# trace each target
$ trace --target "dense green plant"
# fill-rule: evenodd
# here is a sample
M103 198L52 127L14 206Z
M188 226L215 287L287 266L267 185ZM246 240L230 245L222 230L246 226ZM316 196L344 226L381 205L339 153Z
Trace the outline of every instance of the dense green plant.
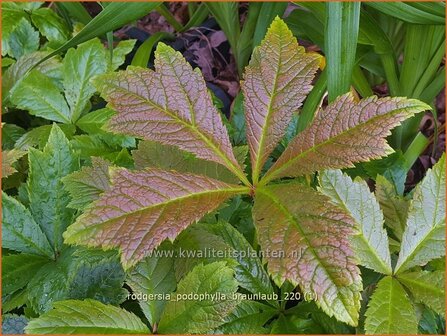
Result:
M250 41L247 45L236 39L240 72L255 48L242 80L242 93L236 98L230 122L223 118L199 71L191 67L178 52L160 42L155 52L155 71L132 66L116 72L135 41L124 41L107 50L95 37L116 28L126 20L124 13L106 25L104 19L123 10L125 6L108 4L93 21L76 3L58 6L62 12L87 25L80 33L53 52L45 47L25 53L7 65L2 85L6 93L7 118L29 118L33 124L29 131L8 123L2 125L2 140L3 331L37 333L274 333L444 333L445 298L445 155L412 192L404 194L404 181L407 169L396 163L407 162L385 142L392 129L415 114L431 108L416 99L371 97L360 100L347 86L331 97L329 105L308 113L326 75L324 70L312 90L315 73L325 64L321 56L301 48L284 22L276 18L261 41L271 19L266 12L284 11L283 4L249 4L247 27L233 33ZM232 3L211 5L190 6L190 14L199 22L210 11L228 35L228 14L238 8ZM159 35L141 46L133 64L146 66L149 55L140 56L166 35ZM375 179L375 196L360 176L365 171ZM355 8L333 8L333 12L357 12ZM163 5L157 10L172 21ZM103 108L96 91L109 103ZM132 4L147 12L149 4ZM67 51L62 58L52 57Z

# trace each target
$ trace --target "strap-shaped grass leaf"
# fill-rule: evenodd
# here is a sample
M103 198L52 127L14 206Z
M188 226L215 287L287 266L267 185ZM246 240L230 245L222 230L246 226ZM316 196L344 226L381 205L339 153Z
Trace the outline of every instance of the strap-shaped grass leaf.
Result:
M99 198L100 194L110 189L109 170L110 162L98 157L92 157L92 167L85 166L80 170L73 173L63 178L62 180L67 190L70 194L71 200L67 207L81 210L92 202Z
M245 115L247 126L247 137L250 148L250 152L253 170L253 180L257 181L263 166L271 153L284 135L294 112L299 109L303 101L312 88L311 83L318 68L320 56L315 53L306 53L304 48L299 46L296 39L283 21L277 17L270 26L264 39L259 47L255 48L250 62L245 71L244 80L241 85L244 95Z
M320 178L320 182L321 186L320 191L331 198L334 203L344 209L352 216L355 221L358 232L352 236L351 243L361 264L380 273L388 274L392 273L390 252L387 231L383 228L384 219L378 203L365 181L360 179L352 180L348 175L344 174L339 170L329 170L321 173Z
M193 70L180 53L160 42L155 52L155 71L134 67L130 67L125 71L99 76L94 82L100 93L118 113L108 122L108 128L113 131L167 144L177 146L181 149L188 151L203 159L216 162L224 165L243 180L247 180L233 154L227 131L206 87L205 82L199 70Z
M439 271L429 272L425 271L416 271L418 272L404 273L398 276L399 281L406 287L409 289L413 297L419 302L423 303L435 311L439 314L444 315L445 313L445 271Z
M368 308L366 312L365 329L365 334L416 334L418 324L415 309L401 284L394 278L387 276L378 283L377 287L368 304Z
M426 176L420 184L416 186L413 197L409 207L407 226L403 234L401 248L395 270L395 273L400 273L411 268L418 265L424 265L431 260L445 255L445 231L446 227L445 218L445 209L446 197L445 184L446 180L445 175L445 153L435 166L427 172Z
M417 100L397 97L393 98L378 98L374 96L356 102L352 92L339 97L325 109L319 111L311 125L293 139L281 156L265 175L263 183L282 177L293 177L311 173L320 170L330 168L344 168L353 167L354 162L363 162L379 158L392 152L391 148L384 139L390 134L390 130L415 113L431 109L428 105Z
M355 223L347 214L331 203L329 198L309 187L301 185L294 183L275 185L257 188L253 213L260 243L265 253L269 271L273 278L278 284L282 284L286 279L295 284L299 284L304 292L314 296L317 303L327 314L351 325L356 325L358 321L358 313L360 306L360 299L361 281L355 258L349 244L349 237L353 231Z
M31 321L25 329L26 333L33 334L148 334L150 329L135 315L121 308L104 304L98 301L88 299L83 301L77 300L70 300L55 302L54 309Z
M207 213L214 210L226 199L237 194L248 192L248 188L231 185L202 176L192 174L171 172L155 169L148 169L140 171L130 171L126 169L115 169L110 171L112 183L111 188L107 191L70 226L64 234L66 243L93 246L101 246L105 248L120 247L122 253L121 257L123 264L127 268L135 264L167 238L173 239L190 224L199 219Z
M15 199L2 191L2 246L9 249L20 252L45 256L50 258L54 258L54 252L48 240L41 227L36 223L28 209Z
M182 280L178 284L177 290L173 295L173 300L168 303L162 316L158 329L158 333L171 334L178 334L182 333L195 334L206 333L219 326L224 323L227 315L235 308L238 303L232 296L236 294L237 288L237 283L233 275L233 270L227 266L225 262L215 262L207 265L198 265ZM192 293L198 295L203 295L202 299L194 298L191 300L185 299L184 295L189 295ZM210 297L215 294L215 299Z

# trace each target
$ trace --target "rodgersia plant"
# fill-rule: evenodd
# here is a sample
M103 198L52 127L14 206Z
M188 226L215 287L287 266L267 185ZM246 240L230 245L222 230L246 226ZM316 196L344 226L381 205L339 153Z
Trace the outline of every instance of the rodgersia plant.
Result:
M265 253L268 273L279 286L287 280L305 292L312 293L316 303L326 314L355 327L358 323L362 285L358 263L388 275L392 275L392 267L382 220L366 219L360 223L353 210L343 205L326 186L316 189L302 178L319 171L352 167L356 163L380 158L393 152L386 141L391 129L417 113L431 108L415 99L369 97L359 101L351 92L339 97L325 108L317 111L311 124L294 138L272 166L266 167L268 159L285 134L291 120L312 88L311 83L319 66L321 55L305 52L282 20L276 18L260 46L255 49L242 81L247 132L252 174L248 176L234 153L225 127L198 69L193 69L178 52L160 42L155 53L155 71L136 67L95 77L94 85L116 113L107 125L108 130L175 147L195 156L196 166L211 164L240 182L230 183L206 175L181 170L166 170L155 167L140 169L110 168L110 186L100 189L96 199L64 234L65 243L120 250L124 269L130 269L167 239L173 240L186 228L236 195L250 195L253 199L253 217L259 244L263 251L285 251L281 257L272 257ZM428 260L418 259L406 265L420 265ZM320 178L323 182L332 175L324 172ZM202 274L211 274L217 270L202 269ZM361 206L360 200L353 203L352 207ZM413 258L403 252L404 258Z

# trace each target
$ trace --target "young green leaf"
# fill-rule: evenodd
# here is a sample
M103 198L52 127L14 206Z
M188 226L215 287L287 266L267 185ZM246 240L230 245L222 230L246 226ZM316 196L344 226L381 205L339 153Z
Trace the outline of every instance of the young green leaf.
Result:
M11 56L17 59L27 54L37 51L39 48L39 34L27 19L21 18L17 24L14 29L10 34L5 46Z
M30 210L35 220L40 226L47 237L51 245L56 251L60 251L62 247L62 233L72 221L74 216L74 211L66 208L70 200L67 190L65 190L61 179L65 176L79 168L79 158L72 151L70 144L62 131L57 125L53 125L48 141L42 152L32 148L29 149L29 174L27 183L29 194Z
M38 8L40 9L33 10L31 14L31 19L34 25L39 29L40 33L44 36L51 42L55 42L60 45L68 39L70 34L67 27L62 18L57 15L52 9L48 8Z
M136 40L125 40L121 41L113 48L111 64L110 63L109 68L113 71L114 71L125 62L125 58L127 54L128 54L133 50Z
M246 69L242 86L246 114L247 134L253 170L253 181L257 182L262 169L269 156L284 135L293 113L299 109L303 101L312 88L311 83L318 68L320 56L314 53L306 53L304 48L299 46L296 39L283 21L277 17L270 26L264 39L259 47L255 48L250 62Z
M92 157L92 167L85 166L80 170L70 174L62 179L66 189L69 193L71 197L71 202L66 206L76 209L81 210L91 203L99 198L101 194L110 189L109 167L111 164L107 161L98 157Z
M415 309L401 284L394 278L387 276L379 282L376 289L369 302L367 312L366 310L365 331L366 334L416 334L418 324Z
M417 302L421 302L441 315L445 314L445 271L437 271L433 272L421 271L399 274L398 279L404 286L408 288Z
M167 334L192 333L206 333L223 324L227 316L237 306L238 302L232 295L236 295L237 287L237 283L233 276L233 270L227 266L225 262L216 262L206 265L198 265L182 280L178 284L177 291L172 295L178 300L172 300L167 304L158 327L158 332ZM202 299L194 298L192 300L181 298L191 294L204 296ZM217 296L213 299L211 295Z
M157 169L148 169L140 171L131 171L124 169L113 169L111 173L111 189L106 192L81 215L74 224L70 226L64 234L66 243L93 246L100 246L104 248L119 247L122 252L121 259L126 269L134 265L167 238L174 239L183 229L209 212L214 210L224 201L234 195L248 192L248 188L231 185L202 176L184 173L169 172Z
M225 166L242 180L248 182L234 156L226 129L217 110L212 103L211 97L207 90L205 82L199 71L193 70L180 53L160 42L155 52L155 71L134 67L130 67L125 71L100 76L93 81L101 94L118 113L109 121L108 128L113 131L159 142L164 144L177 146L181 149L193 153L199 158L219 163Z
M14 149L10 150L2 151L2 178L5 178L13 174L18 171L14 168L13 164L27 153L25 152L17 149Z
M107 55L105 50L99 39L94 39L80 45L75 49L69 49L66 54L63 61L63 83L65 91L65 95L70 109L70 118L73 123L80 117L86 107L89 100L96 91L92 84L90 83L90 79L97 75L105 73L108 66L107 59Z
M312 173L318 170L330 168L344 168L353 167L354 162L363 162L379 158L392 152L391 148L384 139L390 134L390 130L415 113L431 109L428 105L417 100L396 97L392 98L378 98L374 96L356 102L352 92L339 97L325 109L318 112L310 126L294 138L281 156L265 175L263 179L263 183L282 177L294 177Z
M28 209L27 209L20 203L17 200L3 192L2 193L2 247L20 252L44 256L51 258L54 258L54 252L47 238L39 225L36 223Z
M360 306L360 300L361 280L354 255L349 244L349 237L353 231L355 223L350 217L331 203L329 198L308 187L295 183L272 185L256 189L253 217L258 231L259 242L265 253L269 271L275 281L280 285L286 280L299 285L303 292L313 296L317 304L330 316L334 316L339 320L354 326L358 323L358 313Z
M445 255L445 205L446 201L445 180L445 153L432 169L428 171L424 179L415 189L412 200L410 204L408 215L407 226L403 234L401 248L395 270L396 274L400 273L413 267L419 265L424 265L431 260Z
M11 97L11 102L20 109L28 110L30 114L50 120L67 124L71 122L71 116L69 108L61 92L52 79L35 69L18 84L13 91Z
M26 333L33 334L131 334L148 334L149 330L145 324L135 315L121 308L103 304L103 303L93 300L88 299L83 301L77 300L70 300L55 302L54 309L31 321L25 329Z
M161 244L161 247L156 250L150 255L137 264L128 274L126 282L130 287L137 298L144 295L167 295L173 292L177 286L174 271L174 258L168 253L173 251ZM167 301L162 299L145 299L143 298L139 300L139 304L145 316L151 325L158 324Z
M321 186L320 191L332 199L333 203L345 210L355 220L357 231L351 238L352 246L359 260L360 264L377 272L390 275L392 273L390 252L387 233L383 226L384 221L383 216L378 203L365 181L361 179L352 180L348 175L344 174L339 170L329 170L321 173L319 177Z

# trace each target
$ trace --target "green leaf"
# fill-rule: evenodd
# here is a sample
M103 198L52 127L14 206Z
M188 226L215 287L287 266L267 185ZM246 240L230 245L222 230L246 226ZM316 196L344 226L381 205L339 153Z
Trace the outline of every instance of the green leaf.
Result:
M69 108L63 96L52 79L41 73L37 70L33 70L29 75L22 80L15 88L11 96L11 101L20 109L28 110L30 114L50 120L67 124L71 122Z
M126 282L130 287L139 300L139 304L145 316L152 326L160 321L161 315L167 302L163 296L172 293L176 287L176 280L173 267L174 260L171 254L172 250L162 243L160 248L152 252L152 255L147 257L137 264L129 273L127 277ZM144 299L144 296L148 296L153 295L157 298L157 294L162 297L155 299Z
M67 300L54 303L54 309L31 321L25 329L27 334L71 334L75 333L80 334L148 334L149 330L137 316L121 308L103 304L94 300L87 299L82 301L78 300Z
M191 300L187 299L173 300L167 303L158 328L158 332L167 334L182 333L205 333L222 325L230 312L235 308L238 303L233 296L236 295L237 287L237 283L233 276L233 270L227 266L225 262L216 262L206 265L198 265L182 280L178 283L177 290L173 295L174 298L181 298L186 295L202 295L203 299L195 298ZM216 298L210 298L214 294Z
M356 259L349 245L349 239L353 232L355 223L348 215L331 203L329 198L309 187L294 182L263 187L256 190L253 216L258 232L258 239L264 253L269 272L278 285L283 284L285 280L289 280L295 285L299 285L305 295L314 298L318 306L330 316L334 316L339 320L354 326L358 323L358 313L360 306L361 279L356 264Z
M34 25L39 29L40 33L44 36L51 42L55 42L60 45L68 39L70 34L68 29L64 21L54 11L49 8L38 8L40 9L33 10L31 14L31 19Z
M118 43L113 49L111 64L109 66L110 70L114 71L125 62L126 55L130 53L133 50L136 40L123 40Z
M360 264L377 272L390 275L392 273L390 252L387 233L383 226L384 221L383 216L378 203L374 196L370 191L366 181L359 179L352 180L348 175L344 174L339 170L323 171L319 176L321 188L319 190L332 199L333 203L345 210L356 221L357 233L352 236L351 243L354 250L358 258Z
M72 152L70 144L61 129L57 126L53 125L48 141L42 152L32 148L29 149L29 170L28 185L30 208L32 214L35 220L41 227L55 251L60 251L62 247L62 233L72 221L74 217L74 211L67 209L70 198L67 191L65 190L61 179L65 176L79 168L79 158Z
M445 25L445 16L433 14L425 10L419 9L411 3L397 2L388 3L378 2L368 2L367 5L372 7L385 14L410 23L425 25L428 24L434 24ZM435 6L438 4L435 3L431 6Z
M408 288L410 292L417 302L421 302L441 315L445 314L445 271L437 271L433 272L421 271L399 274L398 279L404 286Z
M326 5L327 19L325 27L325 52L327 64L327 82L330 103L337 97L349 91L351 84L356 55L358 32L359 32L360 2L328 2Z
M8 40L8 44L9 54L16 59L18 59L23 56L30 53L37 51L39 47L39 34L25 18L21 18L20 20L14 29L9 35Z
M302 102L311 89L311 83L318 68L320 56L316 54L306 53L304 48L299 46L296 39L283 21L277 17L273 22L260 46L255 48L250 62L246 69L241 87L244 94L245 115L247 127L247 138L250 149L253 177L253 182L257 183L259 176L266 161L271 153L285 134L294 112L300 107ZM295 92L288 96L287 92Z
M85 166L80 170L65 176L62 180L71 197L71 201L67 206L71 208L77 209L82 211L88 205L99 198L101 194L110 189L109 167L111 164L107 161L101 158L93 157L92 160L92 167Z
M363 162L379 158L393 152L387 143L385 139L390 134L390 130L401 122L417 113L431 108L427 105L417 100L396 97L392 98L378 98L374 96L356 102L353 94L349 93L339 97L325 109L318 112L309 127L297 135L263 178L263 184L281 177L294 177L312 173L319 170L331 168L344 168L353 167L354 162Z
M149 69L144 69L137 67L130 67L125 71L100 76L93 80L100 93L108 102L110 107L119 112L108 122L108 130L166 144L176 146L195 155L201 159L216 162L225 166L249 186L248 181L234 156L228 136L227 131L206 87L206 83L198 70L193 70L180 53L175 51L163 43L159 43L155 55L155 72ZM168 86L171 93L166 92Z
M271 334L323 334L325 331L320 325L311 319L302 317L295 315L286 315L282 314L272 323Z
M32 147L44 148L49 138L52 129L52 125L44 125L32 129L19 138L16 143L15 147L21 150L27 150ZM61 124L57 126L64 132L64 133L67 138L71 138L76 130L76 126L69 124Z
M96 110L88 113L81 117L75 124L82 130L88 133L97 133L101 132L101 129L106 123L115 113L112 109L106 108L101 108L103 109Z
M445 194L445 153L435 166L427 172L425 177L421 183L416 186L412 200L409 207L407 225L402 238L401 250L399 256L395 269L396 274L400 273L413 267L419 265L424 265L431 260L445 255L445 205L446 201Z
M120 247L122 262L126 269L135 264L146 256L166 238L173 239L184 229L189 225L215 209L224 201L230 197L242 193L247 193L249 188L231 185L203 176L162 170L154 168L138 171L132 171L121 168L111 170L111 189L106 192L81 215L74 224L70 226L64 234L65 242L69 244L75 244L91 246L100 246L104 248Z
M276 314L276 310L264 304L253 301L241 301L236 307L226 318L226 321L220 327L215 330L215 333L222 334L268 334L268 329L264 327L265 323Z
M54 252L47 238L41 228L36 222L29 211L23 205L13 198L2 192L2 247L20 252L44 256L51 258L54 258Z
M2 2L1 6L2 10L2 19L1 17L2 25L2 47L9 37L10 33L14 30L21 20L23 18L26 16L26 12L16 3L12 2ZM4 50L2 50L2 56L3 54Z
M397 194L396 190L392 184L384 177L379 174L376 178L376 185L375 194L378 201L383 212L386 226L390 228L398 240L400 241L406 226L409 202L403 197Z
M217 163L200 159L189 153L181 150L173 146L165 145L150 141L140 141L137 149L132 152L136 168L141 169L149 167L154 167L166 170L174 170L180 172L188 172L207 176L229 183L239 183L238 178L225 167ZM246 158L247 150L246 146L233 147L237 161L242 165Z
M2 257L2 295L8 295L26 286L42 266L48 263L48 259L40 256L29 254L15 254Z
M404 289L396 279L391 277L387 276L378 283L377 287L368 304L368 308L366 312L365 329L366 334L417 334L417 321L415 309Z
M63 82L67 101L70 108L70 118L73 123L79 118L84 111L90 99L96 91L90 81L95 76L106 72L108 66L107 59L107 55L105 50L99 39L94 39L80 45L75 49L69 49L64 57L63 66Z
M10 334L24 334L24 329L28 323L28 319L24 316L12 315L8 314L2 316L2 333L3 335Z

